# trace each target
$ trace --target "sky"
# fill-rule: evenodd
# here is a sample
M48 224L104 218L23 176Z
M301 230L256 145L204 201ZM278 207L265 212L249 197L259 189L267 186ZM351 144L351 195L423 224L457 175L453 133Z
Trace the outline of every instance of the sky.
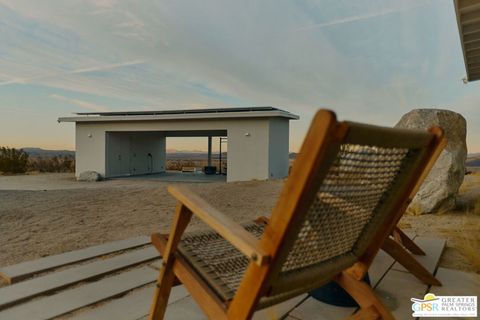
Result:
M161 110L218 107L274 106L299 115L301 120L291 122L290 151L298 151L313 114L320 108L333 109L340 119L392 126L407 112L415 108L443 108L461 113L467 120L467 144L470 152L480 152L480 81L464 84L461 79L466 75L452 0L298 0L233 1L227 0L196 1L120 0L0 0L0 145L15 147L39 147L49 149L74 149L74 124L57 122L58 117L70 115L75 112L134 110ZM168 147L182 149L203 149L196 140L185 140Z

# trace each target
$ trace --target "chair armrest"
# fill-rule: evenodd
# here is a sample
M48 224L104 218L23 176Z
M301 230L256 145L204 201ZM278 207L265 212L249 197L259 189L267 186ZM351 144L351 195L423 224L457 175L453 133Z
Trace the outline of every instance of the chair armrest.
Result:
M169 186L168 191L179 201L184 205L193 213L213 229L221 236L258 265L263 265L267 263L270 257L268 253L260 248L259 240L247 231L240 225L218 210L213 207L204 200L187 188L175 186Z

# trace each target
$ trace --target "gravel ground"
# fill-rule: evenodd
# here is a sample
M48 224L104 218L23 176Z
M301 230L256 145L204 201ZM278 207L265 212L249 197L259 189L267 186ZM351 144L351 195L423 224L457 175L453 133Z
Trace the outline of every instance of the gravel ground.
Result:
M74 181L73 175L63 174L49 175L0 177L0 185L5 189L11 184L11 188L20 189L21 183L17 180L23 180L25 189L38 189L33 190L0 190L0 266L7 265L119 239L123 239L139 235L147 235L157 231L168 232L176 201L167 191L168 183L155 181L129 180L112 180L95 183L79 183ZM206 199L213 205L237 221L244 221L253 219L260 215L268 215L274 205L283 184L282 180L265 182L253 181L233 183L205 183L183 184ZM199 221L193 219L190 229L203 227ZM45 189L37 188L42 184ZM76 185L75 189L70 187Z

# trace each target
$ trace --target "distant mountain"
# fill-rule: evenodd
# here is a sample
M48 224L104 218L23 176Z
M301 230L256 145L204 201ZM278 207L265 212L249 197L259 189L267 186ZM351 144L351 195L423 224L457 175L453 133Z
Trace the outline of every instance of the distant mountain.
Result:
M466 166L471 167L480 167L480 159L476 159L478 160L470 160L466 162Z
M191 153L196 154L207 153L207 151L197 150L184 150L170 149L166 149L166 152L167 154L172 153L186 153L190 154Z
M480 167L480 153L472 153L474 154L469 154L467 155L466 166L469 167Z
M29 147L24 147L26 148L22 148L30 157L34 157L51 158L56 156L58 157L71 156L75 156L75 151L67 150L48 150L39 148Z
M174 152L168 152L167 150L167 154L166 156L167 160L203 160L207 159L207 152L190 152L186 151ZM213 151L212 154L212 159L219 159L219 152L217 151ZM222 158L225 159L227 158L227 152L222 152Z

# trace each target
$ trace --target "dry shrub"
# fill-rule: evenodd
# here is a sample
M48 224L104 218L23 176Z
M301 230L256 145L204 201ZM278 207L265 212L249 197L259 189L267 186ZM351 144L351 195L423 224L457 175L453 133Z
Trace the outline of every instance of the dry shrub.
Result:
M40 157L30 158L28 163L29 171L46 172L75 172L75 161L73 156L69 156L59 157L55 156L50 158L44 158Z
M208 160L196 160L172 159L166 161L166 170L170 170L181 171L183 166L184 167L193 167L202 168L208 164ZM216 167L218 172L219 166L219 160L213 159L212 160L212 166ZM226 160L222 160L223 169L224 168L226 164Z
M182 170L182 167L195 167L195 163L193 161L189 160L167 160L166 165L166 170L173 170L178 171Z
M0 172L5 173L14 173L12 174L20 173L24 173L27 171L29 158L27 153L22 150L23 149L18 150L14 148L4 147L0 147Z

